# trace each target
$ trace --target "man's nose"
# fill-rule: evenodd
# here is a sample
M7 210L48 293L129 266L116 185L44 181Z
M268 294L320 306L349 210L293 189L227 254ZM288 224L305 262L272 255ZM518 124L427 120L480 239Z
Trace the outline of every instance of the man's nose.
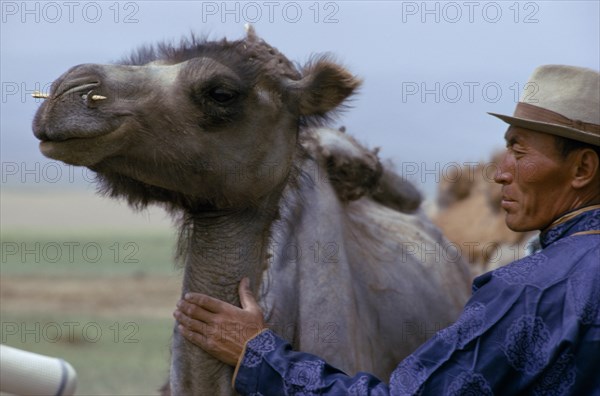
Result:
M494 176L494 181L499 184L503 184L504 185L512 183L513 179L513 175L510 171L511 167L509 163L509 156L507 152L502 158L502 160L497 164L497 168L496 172Z

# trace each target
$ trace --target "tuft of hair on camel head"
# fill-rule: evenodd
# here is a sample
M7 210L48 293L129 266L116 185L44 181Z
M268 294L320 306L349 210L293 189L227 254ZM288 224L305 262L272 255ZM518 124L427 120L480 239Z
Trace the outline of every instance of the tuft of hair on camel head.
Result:
M363 80L353 75L329 54L313 55L304 66L296 65L277 49L258 36L254 27L250 24L245 24L246 35L242 40L232 41L225 39L217 41L208 41L206 37L200 37L192 33L189 37L181 39L177 45L165 42L140 47L115 64L123 66L165 66L174 65L200 58L209 58L232 68L244 81L253 81L260 77L264 80L271 80L276 90L283 90L289 93L291 98L296 98L298 103L297 109L301 116L315 116L318 120L316 124L328 122L337 112L329 113L333 110L345 110L344 101L357 92ZM90 103L106 100L108 96L99 94L82 95L83 99ZM51 94L35 91L32 96L39 99L51 99ZM311 95L305 95L306 91L312 91Z

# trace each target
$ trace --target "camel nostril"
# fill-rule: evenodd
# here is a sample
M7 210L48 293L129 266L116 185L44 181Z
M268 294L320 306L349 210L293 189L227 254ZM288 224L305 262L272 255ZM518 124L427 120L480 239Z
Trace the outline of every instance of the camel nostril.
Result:
M102 101L107 99L107 97L102 95L97 94L93 94L94 90L89 90L86 94L82 94L81 97L88 108L95 108L98 106L98 102Z
M90 91L96 88L101 84L98 82L90 82L82 83L78 81L72 81L64 87L62 91L55 94L54 97L58 97L67 95L72 94L77 94L83 91L92 92Z

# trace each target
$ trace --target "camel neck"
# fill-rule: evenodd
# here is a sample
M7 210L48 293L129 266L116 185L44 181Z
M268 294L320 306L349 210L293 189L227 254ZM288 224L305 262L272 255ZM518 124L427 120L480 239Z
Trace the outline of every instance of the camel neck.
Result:
M183 294L190 291L203 293L234 304L239 304L237 288L240 281L244 276L249 276L254 289L258 284L265 260L266 250L267 232L273 217L270 212L260 208L250 208L245 210L205 213L193 216L188 227L187 235L184 240L185 260Z

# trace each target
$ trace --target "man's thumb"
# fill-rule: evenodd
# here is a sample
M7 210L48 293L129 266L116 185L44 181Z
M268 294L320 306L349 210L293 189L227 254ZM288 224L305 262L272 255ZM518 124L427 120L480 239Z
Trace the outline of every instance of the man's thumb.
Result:
M239 295L242 308L246 310L247 309L253 310L257 309L260 310L260 307L258 305L250 288L250 282L248 277L244 277L240 283L239 288Z

